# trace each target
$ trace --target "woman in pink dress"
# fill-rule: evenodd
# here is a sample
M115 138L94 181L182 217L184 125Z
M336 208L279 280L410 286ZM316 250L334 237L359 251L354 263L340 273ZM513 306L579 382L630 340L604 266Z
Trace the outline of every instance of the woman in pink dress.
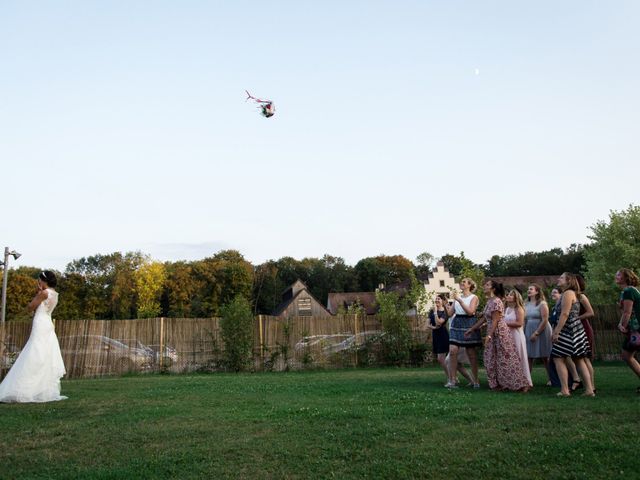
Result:
M508 327L504 320L504 305L501 298L504 297L504 286L500 283L490 280L484 284L484 291L488 301L483 313L485 319L488 325L488 334L485 339L484 362L489 385L492 390L506 390L526 392L530 388L530 384L522 368L520 357L517 351Z
M514 289L509 292L505 300L506 306L504 320L510 331L515 347L520 359L521 367L529 383L529 387L533 386L530 372L528 362L526 339L523 326L524 326L525 313L524 302L520 293Z

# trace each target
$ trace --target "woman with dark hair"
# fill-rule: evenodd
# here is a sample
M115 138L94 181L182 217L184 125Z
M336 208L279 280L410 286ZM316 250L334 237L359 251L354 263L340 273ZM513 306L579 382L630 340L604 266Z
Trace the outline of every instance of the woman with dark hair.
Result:
M489 387L494 390L528 391L531 385L522 367L519 355L508 327L504 319L504 305L502 299L505 295L503 284L490 280L484 284L484 291L488 300L483 313L484 318L488 325L488 333L485 339L484 361Z
M432 330L432 338L433 354L437 356L437 360L442 367L448 380L449 376L445 359L449 351L449 335L446 326L448 317L446 308L447 302L446 298L442 295L438 295L435 299L434 306L429 313L429 321L428 328Z
M525 333L529 370L531 373L535 359L541 359L548 376L548 360L551 350L551 342L552 330L548 322L549 310L544 293L539 285L534 283L529 286L527 292L528 299L525 305Z
M564 358L571 357L581 375L585 390L584 396L595 396L590 374L583 359L589 354L587 337L581 322L578 318L580 306L579 298L580 289L575 275L565 271L558 279L558 285L562 291L561 310L557 325L554 329L552 338L553 344L551 353L561 382L561 390L557 396L567 397L571 394L568 384L568 373Z
M60 395L60 378L66 373L54 327L51 315L58 302L58 294L54 289L57 283L56 275L50 271L44 271L39 274L37 292L35 296L28 306L29 310L35 312L30 337L10 370L0 386L0 402L45 402L61 400L68 398Z
M479 389L478 368L478 364L476 348L482 346L482 340L479 331L471 330L475 323L475 315L478 304L478 297L473 293L476 288L475 282L469 278L465 278L460 281L460 286L462 290L462 295L459 295L456 291L453 295L454 302L453 307L447 307L447 312L449 317L453 317L450 323L449 339L450 351L449 380L447 387L455 388L457 379L458 363L458 353L460 348L465 348L471 365L471 372L473 379L472 386Z
M636 335L640 330L640 292L637 288L640 282L638 276L631 270L626 268L622 268L615 274L615 282L622 291L620 297L620 305L622 313L618 328L626 336L622 346L622 357L636 375L640 378L640 364L635 357L636 352L640 351L640 346L636 346L632 340L631 335L634 331ZM640 386L635 392L640 393Z
M589 351L587 356L584 359L586 365L589 371L594 390L596 392L594 370L591 360L594 358L595 348L594 332L589 319L594 317L594 312L592 307L588 298L584 293L587 284L581 274L577 274L576 277L580 290L580 294L578 297L580 304L580 308L578 318L581 322L586 333ZM583 387L583 383L579 381L572 384L572 391Z

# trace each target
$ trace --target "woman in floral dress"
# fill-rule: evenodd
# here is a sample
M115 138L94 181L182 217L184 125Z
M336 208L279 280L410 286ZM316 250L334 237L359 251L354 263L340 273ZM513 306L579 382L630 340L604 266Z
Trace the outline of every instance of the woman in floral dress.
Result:
M488 334L485 339L484 363L486 369L489 387L493 390L506 390L527 392L530 388L530 384L523 370L519 355L508 327L504 320L504 305L502 299L504 295L504 288L502 284L489 279L484 285L484 291L488 300L483 314L488 326Z

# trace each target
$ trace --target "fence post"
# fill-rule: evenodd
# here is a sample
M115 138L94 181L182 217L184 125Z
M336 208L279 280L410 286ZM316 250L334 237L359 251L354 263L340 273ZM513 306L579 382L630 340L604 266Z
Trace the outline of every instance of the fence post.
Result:
M160 339L159 360L159 366L161 372L164 367L164 317L160 317Z
M358 348L360 344L358 324L358 316L357 312L354 316L354 326L355 342L354 342L356 347L355 350L355 365L353 366L357 367L358 365Z
M258 317L259 327L259 334L261 362L263 362L264 358L264 344L263 323L263 315L259 315Z

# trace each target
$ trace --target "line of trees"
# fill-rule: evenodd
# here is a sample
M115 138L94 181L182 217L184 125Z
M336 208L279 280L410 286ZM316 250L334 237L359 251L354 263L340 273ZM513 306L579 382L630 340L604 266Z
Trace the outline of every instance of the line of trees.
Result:
M254 314L270 314L280 302L283 290L299 278L306 283L313 295L325 305L329 292L374 291L379 284L389 285L409 281L414 275L420 278L428 273L437 260L441 260L454 276L470 275L477 279L486 276L554 275L565 271L582 272L587 279L590 297L597 303L612 303L616 295L613 275L620 266L640 270L640 207L631 205L626 211L611 212L609 221L600 221L592 226L589 245L572 245L566 249L556 248L545 251L502 256L494 255L484 264L475 264L461 252L457 255L449 254L436 258L426 252L418 256L415 263L400 255L381 255L362 259L353 266L346 264L343 258L327 255L320 258L297 259L286 257L256 265L251 264L236 250L224 250L204 259L195 261L159 262L140 252L100 254L71 261L63 272L58 272L60 297L56 319L117 319L162 316L179 318L219 316L222 307L240 295L249 301ZM42 268L19 267L10 270L7 293L7 320L29 319L25 308L35 292L35 280Z

